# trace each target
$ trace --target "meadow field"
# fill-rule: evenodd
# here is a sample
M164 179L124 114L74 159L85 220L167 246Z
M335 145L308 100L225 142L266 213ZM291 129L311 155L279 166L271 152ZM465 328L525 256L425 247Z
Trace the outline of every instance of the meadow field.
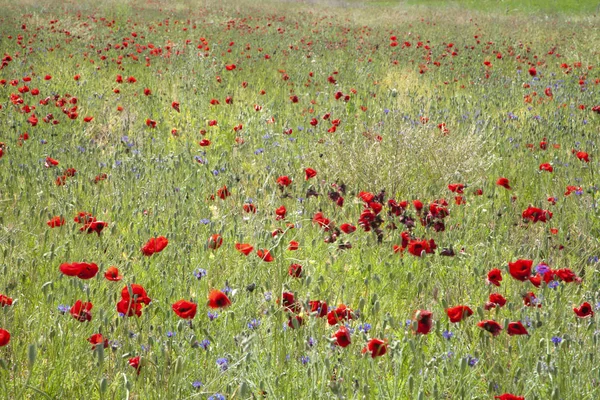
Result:
M240 0L0 1L0 399L458 399L600 399L600 326L594 313L600 309L599 137L600 133L600 3L589 0L260 1Z

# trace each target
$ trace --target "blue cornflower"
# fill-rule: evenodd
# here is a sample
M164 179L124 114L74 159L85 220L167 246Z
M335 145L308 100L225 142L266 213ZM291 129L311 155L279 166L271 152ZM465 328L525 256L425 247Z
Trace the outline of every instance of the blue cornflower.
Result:
M211 223L210 219L204 218L199 221L202 224L206 225Z
M201 381L197 380L192 383L192 386L197 389L203 386L203 383Z
M479 361L479 359L468 355L467 358L468 363L470 367L474 367Z
M309 337L307 341L307 343L309 347L313 347L316 343L316 341L313 337Z
M205 269L199 268L193 272L193 275L199 280L206 276L207 275L207 271Z
M228 368L228 359L224 357L220 358L219 357L216 361L217 365L219 366L222 371L226 371Z
M219 393L215 393L215 394L209 397L208 400L226 400L226 397L223 395Z
M371 330L372 326L372 325L368 323L365 323L358 326L358 330L363 332L365 333L367 333Z
M251 320L247 325L249 329L253 330L259 327L261 323L260 320L256 319Z
M544 263L539 263L535 268L536 272L542 274L542 275L550 271L551 270L548 265L547 265Z
M204 350L208 350L209 344L210 346L210 341L207 339L203 339L199 344Z
M271 301L272 299L272 294L269 290L268 292L265 292L264 295L265 301Z
M58 311L62 314L64 314L70 311L70 306L66 305L59 305L58 307Z
M218 317L218 313L213 313L209 311L207 314L210 321L212 321Z
M310 362L310 358L307 356L302 356L301 359L302 364L305 365Z
M555 336L551 338L551 341L556 345L560 344L561 343L563 339L561 337Z
M445 339L449 340L455 335L450 331L445 330L442 334L442 335Z
M548 285L548 287L552 289L555 289L561 284L557 281L553 281L555 280L551 281Z
M169 330L166 334L166 336L170 338L175 336L176 334L176 332L170 331Z

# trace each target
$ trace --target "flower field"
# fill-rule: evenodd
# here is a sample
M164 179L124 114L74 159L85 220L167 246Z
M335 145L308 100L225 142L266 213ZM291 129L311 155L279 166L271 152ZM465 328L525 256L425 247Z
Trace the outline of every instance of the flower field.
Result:
M599 399L600 269L599 149L600 119L600 10L593 1L337 1L126 1L36 2L5 3L0 14L0 393L2 399L501 399Z

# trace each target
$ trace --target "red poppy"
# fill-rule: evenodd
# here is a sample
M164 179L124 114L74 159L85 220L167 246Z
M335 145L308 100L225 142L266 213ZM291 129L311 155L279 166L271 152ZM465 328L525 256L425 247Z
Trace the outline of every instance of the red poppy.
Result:
M372 358L375 358L382 355L386 354L387 350L387 343L382 340L373 338L367 344L367 346L362 349L362 353L364 354L368 352L370 353Z
M0 347L2 347L8 345L10 341L11 336L9 332L7 330L3 329L0 328Z
M91 312L90 312L94 305L90 302L82 302L81 300L77 300L75 304L70 308L70 314L77 320L81 322L87 322L91 321L92 317Z
M512 277L520 281L526 281L531 274L531 269L533 261L525 259L520 259L516 261L508 263L509 268L509 272Z
M13 303L13 299L2 294L0 294L0 307L11 306Z
M266 262L270 262L274 261L274 257L270 254L269 250L265 249L260 249L262 250L257 250L256 255L262 260Z
M206 139L202 139L199 143L199 144L201 147L205 147L210 146L211 143L210 140Z
M208 306L211 308L222 308L227 307L232 304L230 300L226 294L219 290L214 289L209 292L208 299Z
M248 213L255 213L257 212L257 208L254 204L250 203L245 203L243 206L244 211Z
M59 161L56 160L50 157L47 157L45 161L45 166L46 168L50 168L50 167L59 165Z
M588 153L587 153L583 151L580 151L576 153L577 158L582 161L589 162L589 157Z
M461 305L457 305L459 306L451 307L445 310L450 320L450 322L455 323L459 322L464 318L472 315L473 311L467 306Z
M281 206L275 210L276 218L276 220L280 220L285 219L287 211L285 206L283 205Z
M292 180L287 176L281 176L277 178L277 182L281 187L285 187L289 186L292 182Z
M208 122L208 126L212 127L213 126L217 126L218 124L217 120L209 120Z
M231 71L235 69L236 69L236 65L234 64L229 64L231 65L226 65L225 67L227 71Z
M491 303L492 307L490 307L490 309L496 306L503 307L506 303L507 300L501 294L497 293L491 293L489 297L489 303Z
M96 333L89 337L87 340L89 342L93 345L91 350L95 350L96 346L99 345L103 345L103 348L107 348L109 344L107 339L104 338L102 334L98 333Z
M212 250L215 250L222 246L223 240L220 234L214 234L209 237L207 244L208 248Z
M297 329L296 328L301 326L304 324L304 320L302 316L298 315L290 316L290 317L288 321L288 326L293 329Z
M148 296L145 288L141 285L135 283L124 287L121 292L121 296L122 300L128 301L133 298L133 302L137 304L143 304L147 305L150 304L151 300Z
M500 269L494 268L496 269L493 269L488 272L486 281L490 284L492 284L499 287L502 280L502 274Z
M65 263L61 264L59 268L61 272L65 275L70 276L76 276L81 279L87 280L93 278L97 274L98 270L98 266L94 263L74 262L76 263Z
M293 251L295 251L299 249L299 243L296 241L292 241L294 240L290 241L288 248L288 250Z
M108 223L103 221L94 221L87 224L80 228L81 233L82 232L86 232L89 234L94 232L98 234L99 237L101 233L104 228L108 226Z
M351 344L350 332L348 330L345 326L341 326L332 336L335 340L334 344L343 348L344 348Z
M417 321L417 325L416 334L428 334L433 326L432 312L425 310L418 310L415 315L415 320Z
M528 292L523 295L523 302L525 306L530 307L537 306L539 309L542 306L540 301L535 295L533 292Z
M224 200L231 195L229 191L228 190L227 186L224 185L223 187L217 190L217 196L223 200Z
M448 189L452 192L459 193L457 194L462 194L464 191L465 186L464 184L456 183L454 184L450 184L448 185Z
M300 311L300 305L296 300L294 294L290 292L284 292L282 293L281 302L281 306L287 311L291 312L296 313Z
M517 396L512 394L507 393L497 396L495 396L494 399L505 400L525 400L525 397L521 396Z
M348 234L353 233L355 230L356 232L356 227L350 224L346 223L345 223L340 226L340 230L345 233Z
M118 281L122 280L123 276L119 275L119 271L116 267L112 266L108 268L107 267L106 273L105 271L104 275L107 280L114 281Z
M335 309L327 313L328 325L334 325L341 321L350 320L355 318L353 311L343 304L341 304Z
M248 255L252 252L254 248L249 244L236 243L235 246L236 250L243 254L247 256Z
M131 301L130 300L122 299L117 304L116 308L119 313L129 317L135 315L139 318L142 314L142 304Z
M582 318L593 317L594 315L594 310L593 312L591 305L587 302L585 302L580 305L580 307L574 307L573 310L575 313L577 317Z
M156 253L160 252L166 248L169 242L167 238L163 236L160 236L156 238L152 238L142 247L142 251L145 256L150 256Z
M528 331L526 329L519 320L516 322L511 322L508 324L507 331L508 335L528 335Z
M530 206L522 212L522 218L534 222L534 223L540 221L545 223L553 217L553 213L548 210L544 210L534 207Z
M548 163L542 163L544 164L540 164L539 169L541 171L553 172L553 167Z
M59 216L56 216L51 219L52 220L47 221L47 225L52 228L59 227L65 224L65 220L63 217Z
M511 189L508 178L501 177L496 181L496 185L501 186L509 190Z
M328 313L328 306L326 302L315 300L311 301L309 301L309 305L311 310L311 313L316 313L315 317L325 317Z
M80 212L74 217L74 222L79 223L87 224L91 222L96 221L96 218L90 213L84 212Z
M502 328L496 321L490 320L486 320L484 321L480 321L477 325L481 328L489 332L494 336L498 336L502 330Z
M306 170L305 168L305 180L309 180L309 179L314 177L317 175L317 171L311 168L307 168Z
M423 253L433 253L433 250L431 248L430 244L431 243L426 240L418 240L414 239L409 242L408 247L408 252L413 255L419 257L421 257Z
M577 277L569 268L562 268L564 269L553 270L554 274L562 281L567 283L574 282L581 282L581 278Z
M136 371L138 375L140 374L141 366L141 357L139 356L131 358L128 360L128 364L133 367Z
M528 71L531 76L534 77L537 75L537 69L536 71L535 67L530 67Z
M173 311L182 319L192 319L195 317L197 310L197 304L182 299L174 303L172 306Z
M303 269L302 265L294 263L295 264L291 264L288 270L288 274L293 277L296 278L300 278L302 275Z

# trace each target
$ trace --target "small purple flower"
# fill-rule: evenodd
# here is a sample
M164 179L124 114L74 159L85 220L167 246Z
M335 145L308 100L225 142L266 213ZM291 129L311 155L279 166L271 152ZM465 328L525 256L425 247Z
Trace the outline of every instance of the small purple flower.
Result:
M167 337L171 338L175 336L176 334L176 332L170 331L169 330L166 334Z
M539 263L535 268L536 272L543 275L551 270L548 265L547 265L543 263Z
M247 324L248 328L252 330L257 329L260 325L261 324L260 320L259 320L255 318L255 319L252 320Z
M218 316L220 314L216 313L213 313L209 311L207 314L210 321L211 321L215 320Z
M307 343L309 347L313 347L316 343L316 341L313 337L309 337L307 341Z
M217 365L219 366L222 371L226 371L228 368L228 359L225 357L221 357L223 358L218 358L216 361Z
M207 271L205 269L199 268L193 272L193 275L199 280L206 276L207 275Z
M305 365L310 362L310 358L307 356L302 356L301 359L302 364Z
M58 306L58 310L61 314L65 314L69 312L70 310L70 306L66 305L60 305Z
M210 341L207 339L203 339L199 344L199 346L203 348L204 350L208 350L209 344L210 346Z
M442 335L445 339L450 340L454 335L451 331L447 331L447 330L443 332Z
M559 345L562 341L563 339L561 337L555 336L551 338L551 340L555 345Z
M195 389L197 389L203 386L203 383L201 381L197 380L193 382L192 385Z
M560 284L560 282L554 280L552 281L548 284L548 287L552 289L556 289Z

